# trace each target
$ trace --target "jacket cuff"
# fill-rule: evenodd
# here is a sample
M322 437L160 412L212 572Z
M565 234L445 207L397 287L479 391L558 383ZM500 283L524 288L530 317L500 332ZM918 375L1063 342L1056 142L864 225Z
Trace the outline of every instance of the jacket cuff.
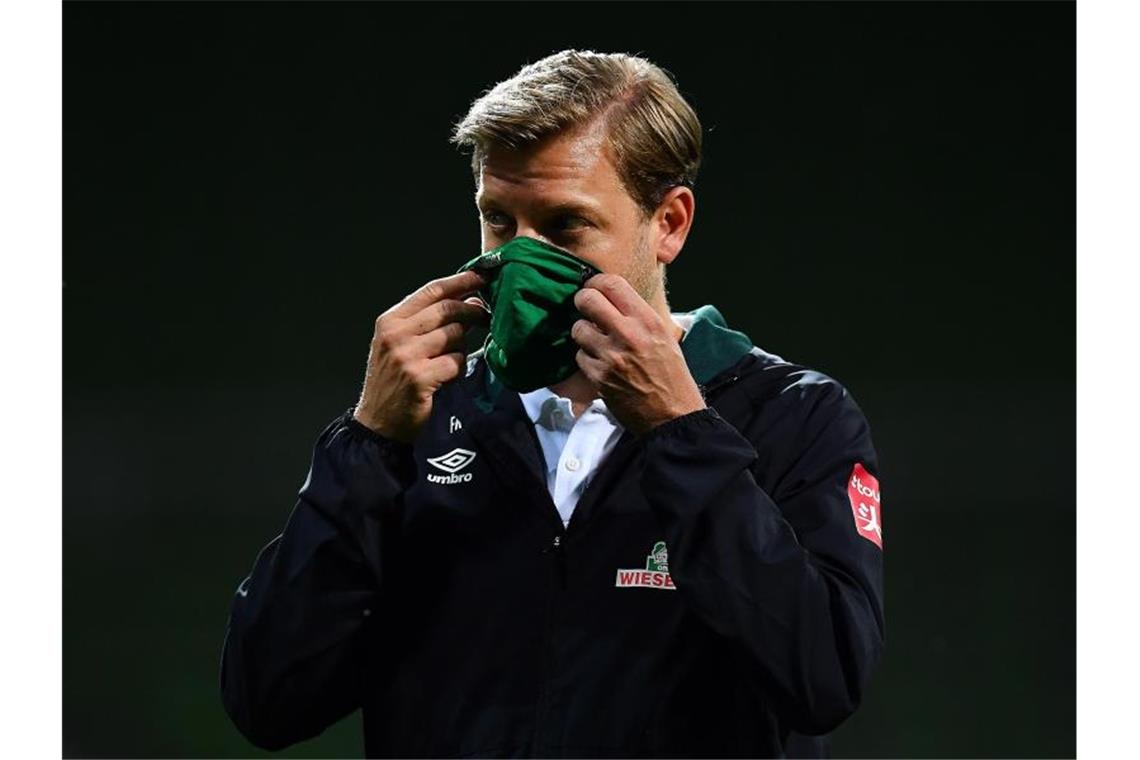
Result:
M348 408L339 420L342 427L356 440L375 444L381 458L406 488L415 480L416 470L414 455L414 448L412 444L387 437L369 428L354 417L355 405Z
M725 422L713 406L709 406L704 408L687 413L660 424L645 432L642 437L645 444L660 438L676 436L689 436L698 435L709 428Z

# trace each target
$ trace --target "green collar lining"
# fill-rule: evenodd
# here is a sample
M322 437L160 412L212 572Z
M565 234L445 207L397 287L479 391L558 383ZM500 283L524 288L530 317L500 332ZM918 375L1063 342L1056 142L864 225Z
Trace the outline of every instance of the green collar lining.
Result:
M753 348L753 342L745 333L728 327L724 317L713 304L706 304L687 312L672 312L677 315L691 315L693 320L680 345L691 375L698 384L704 385L718 374L736 363ZM476 396L476 403L484 412L490 412L499 394L504 387L484 363L487 381L484 391ZM468 357L469 371L473 369L473 361L481 356L484 349L480 348Z
M723 316L715 306L707 304L685 313L693 315L693 322L680 345L691 374L697 383L704 384L724 370L733 365L753 349L753 342L745 333L729 328Z

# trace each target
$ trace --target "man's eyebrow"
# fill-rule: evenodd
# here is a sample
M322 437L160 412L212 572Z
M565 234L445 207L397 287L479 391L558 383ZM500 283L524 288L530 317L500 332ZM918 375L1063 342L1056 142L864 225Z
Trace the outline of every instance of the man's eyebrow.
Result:
M552 203L539 202L539 206L549 214L564 214L594 216L601 211L590 204L574 201L559 201ZM480 196L476 195L476 206L481 210L499 206L496 200L486 195Z
M597 210L592 205L588 205L575 202L561 202L548 207L549 211L553 214L563 214L592 216L596 214Z

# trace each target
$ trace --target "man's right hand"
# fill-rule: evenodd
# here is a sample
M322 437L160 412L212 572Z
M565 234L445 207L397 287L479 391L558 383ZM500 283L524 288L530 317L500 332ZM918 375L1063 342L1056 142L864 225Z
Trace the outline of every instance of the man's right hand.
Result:
M490 315L478 297L462 298L478 290L487 281L478 272L466 271L430 281L377 318L369 354L363 391L353 415L356 420L378 433L394 440L411 443L431 412L434 392L443 384L460 376L465 369L464 336L472 326L490 324Z

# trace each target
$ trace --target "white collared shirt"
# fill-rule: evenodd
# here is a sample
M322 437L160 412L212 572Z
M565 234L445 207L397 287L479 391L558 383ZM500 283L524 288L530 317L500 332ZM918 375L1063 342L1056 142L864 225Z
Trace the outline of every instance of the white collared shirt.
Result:
M535 425L547 467L547 487L566 527L580 495L601 463L625 430L608 409L601 398L594 399L577 419L573 415L570 399L558 395L545 386L519 395L527 414ZM684 331L682 342L687 335L693 319L692 314L673 314L672 318Z

